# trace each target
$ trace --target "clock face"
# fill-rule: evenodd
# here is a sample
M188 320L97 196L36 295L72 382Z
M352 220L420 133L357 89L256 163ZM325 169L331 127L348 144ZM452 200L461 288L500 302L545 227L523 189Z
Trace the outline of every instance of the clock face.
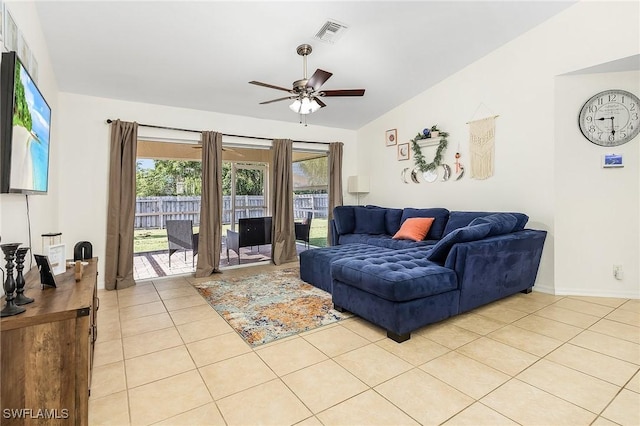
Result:
M579 117L579 124L582 134L592 143L602 146L616 146L624 144L637 136L640 131L640 101L638 97L629 92L622 90L608 90L599 93L590 98L581 109Z

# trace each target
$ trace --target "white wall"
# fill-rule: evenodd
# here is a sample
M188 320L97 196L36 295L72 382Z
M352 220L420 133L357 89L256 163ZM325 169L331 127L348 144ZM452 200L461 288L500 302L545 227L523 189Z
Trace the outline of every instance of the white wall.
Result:
M640 72L622 72L615 73L563 76L556 79L555 203L556 207L555 223L556 235L555 268L556 293L640 298L638 259L640 252L638 239L639 233L640 169L638 163L640 137L618 147L606 148L593 144L583 137L578 127L576 117L584 102L598 92L613 88L626 90L636 94L640 93ZM625 168L607 169L601 168L601 156L606 153L623 153ZM613 264L622 264L624 273L621 281L613 277Z
M640 40L637 19L640 13L638 2L580 2L464 69L358 130L358 173L371 175L371 193L362 199L365 203L402 207L442 206L454 210L522 211L530 216L529 227L548 231L536 288L548 292L563 292L569 290L554 286L554 247L556 242L555 171L555 155L555 124L560 118L554 108L556 75L640 53ZM425 127L435 124L451 134L444 162L453 165L455 152L460 148L462 164L468 165L468 120L487 115L487 110L498 115L496 128L495 175L486 181L474 180L466 177L459 181L401 184L400 175L403 168L414 166L413 161L397 161L395 148L385 147L384 130L397 128L399 142L407 142ZM586 229L592 229L592 220L585 216L576 218ZM606 291L602 284L595 282L588 287L594 292ZM423 45L428 52L428 40L416 40L416 45ZM426 157L433 158L434 152L433 148L424 151ZM636 210L638 203L636 193L631 202ZM577 109L568 119L576 120ZM606 260L607 269L611 269L610 260ZM601 250L597 247L584 250Z
M85 240L92 242L95 255L104 260L106 241L106 221L110 126L104 123L108 118L189 129L214 130L229 134L246 135L270 138L287 138L298 140L331 142L336 141L344 142L343 175L345 189L347 177L356 171L356 131L322 127L310 125L305 127L295 122L288 123L156 105L129 102L64 93L60 93L59 100L61 115L60 136L60 169L64 171L60 176L59 189L59 228L65 240L70 243L67 249L69 257L74 242ZM104 266L102 262L98 286L103 286ZM139 133L148 131L140 127Z
M58 231L58 190L60 169L57 164L60 156L61 141L59 136L60 120L60 113L58 105L58 90L56 81L53 73L45 40L40 29L40 22L33 3L21 2L7 2L7 6L38 62L38 87L49 104L52 110L51 143L51 152L49 178L49 190L48 195L37 195L29 196L33 252L41 253L42 242L41 234ZM25 196L16 194L0 194L0 235L2 243L19 242L29 246L29 237ZM4 259L1 263L4 269Z

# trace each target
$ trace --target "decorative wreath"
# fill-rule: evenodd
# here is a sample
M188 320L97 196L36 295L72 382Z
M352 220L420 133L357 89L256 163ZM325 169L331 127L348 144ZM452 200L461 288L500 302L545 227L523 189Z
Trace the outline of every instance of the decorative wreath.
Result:
M411 144L414 155L414 162L421 172L431 171L435 170L437 166L441 165L443 153L447 147L448 143L447 137L449 136L449 133L439 130L436 124L429 129L424 129L422 134L418 134L415 138L411 139ZM420 140L430 138L431 131L439 131L440 142L439 142L433 161L427 164L418 142Z

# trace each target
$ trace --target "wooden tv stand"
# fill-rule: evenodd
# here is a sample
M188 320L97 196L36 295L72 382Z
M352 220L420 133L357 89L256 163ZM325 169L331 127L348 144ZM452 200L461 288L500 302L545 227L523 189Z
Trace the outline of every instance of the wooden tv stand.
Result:
M22 314L3 318L0 322L0 423L4 425L43 424L88 425L88 403L94 343L97 331L96 312L98 308L97 287L97 258L92 258L84 268L82 279L77 283L74 278L74 268L67 269L65 273L56 276L57 288L42 288L38 270L34 267L26 275L25 295L36 300L32 303L24 306L27 310Z

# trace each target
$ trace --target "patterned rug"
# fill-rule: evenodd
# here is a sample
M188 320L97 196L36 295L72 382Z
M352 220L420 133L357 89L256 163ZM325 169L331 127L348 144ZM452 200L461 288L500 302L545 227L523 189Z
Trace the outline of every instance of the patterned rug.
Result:
M330 294L306 283L299 278L299 267L234 278L225 278L193 285L208 302L243 338L246 342L255 347L272 341L342 320L351 316L334 311Z

